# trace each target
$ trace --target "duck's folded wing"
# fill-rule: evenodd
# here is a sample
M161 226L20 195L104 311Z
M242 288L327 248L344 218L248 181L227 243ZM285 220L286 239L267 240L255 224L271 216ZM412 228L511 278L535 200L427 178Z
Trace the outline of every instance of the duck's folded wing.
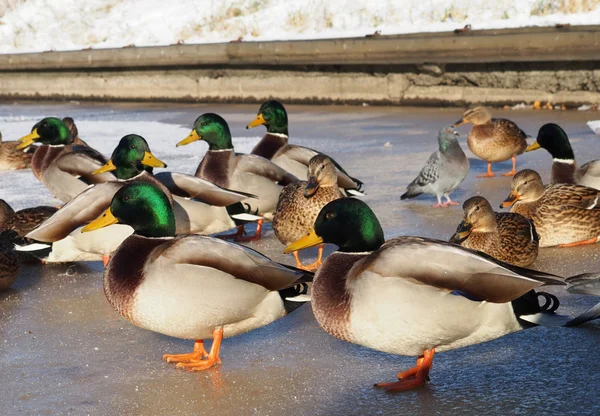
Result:
M352 269L351 274L355 275L367 270L386 277L395 277L409 280L420 285L426 285L450 292L456 291L467 294L474 298L496 303L510 302L535 288L545 284L565 284L562 280L553 275L508 265L483 254L452 244L436 240L417 237L403 237L387 241L378 251L366 258Z
M218 269L235 277L264 287L269 290L281 290L293 286L305 275L302 271L292 269L273 261L256 251L244 246L209 237L192 235L173 240L171 244L160 247L161 252L152 254L156 256L166 258L171 262L178 264L191 264Z
M54 242L64 238L77 228L86 224L98 217L105 210L109 207L114 195L125 183L114 181L95 185L87 189L78 195L66 204L53 215L25 236L38 241L47 242Z
M108 172L96 175L91 175L94 171L102 167L106 162L103 156L93 149L83 147L79 146L76 151L63 154L56 161L56 166L58 170L79 178L79 179L87 184L96 184L116 180L116 178L112 173Z
M264 177L283 186L298 181L298 178L272 162L262 157L254 155L242 155L237 158L236 170L253 174Z
M310 159L314 156L320 154L320 153L315 150L306 147L294 145L287 145L284 149L278 156L284 156L308 167ZM350 177L342 167L331 157L327 155L336 166L338 178L338 186L344 189L357 189L362 182Z
M593 188L579 185L567 184L553 184L548 186L547 190L544 197L552 199L554 203L558 202L563 205L568 205L586 209L596 209L600 208L600 190Z
M218 186L208 181L186 174L170 172L162 172L153 176L166 187L175 195L184 197L195 198L214 206L227 206L239 202L248 198L255 198L256 196L251 194L227 189Z

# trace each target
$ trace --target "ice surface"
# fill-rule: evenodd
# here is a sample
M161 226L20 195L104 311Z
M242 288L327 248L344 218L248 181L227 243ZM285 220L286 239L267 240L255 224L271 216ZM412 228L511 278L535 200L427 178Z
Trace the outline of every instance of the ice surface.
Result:
M387 394L371 386L378 381L394 381L396 373L414 365L414 358L388 355L337 340L319 329L308 304L269 326L222 342L222 366L202 373L185 373L160 360L161 354L190 352L193 342L168 337L138 328L121 318L105 300L102 290L102 264L94 262L72 265L26 266L10 291L0 293L0 399L2 414L210 415L347 415L400 414L415 415L600 414L599 323L571 329L530 329L487 343L436 355L428 388L402 394ZM463 214L460 207L433 209L434 198L426 196L406 201L398 200L408 182L413 179L437 144L436 137L439 127L454 122L460 115L461 109L329 106L289 106L291 141L325 151L366 184L365 200L379 216L387 236L420 235L446 239L453 233ZM174 169L191 172L207 147L202 142L175 149L174 144L187 135L196 116L213 110L228 119L237 146L248 151L265 129L245 130L259 106L203 105L43 105L0 107L0 127L13 138L28 132L34 121L45 115L73 116L80 127L81 136L108 154L112 145L124 134L136 132L148 138L153 151ZM587 113L571 111L493 111L494 116L510 118L534 138L540 125L554 121L567 130L579 163L600 157L597 137L586 127ZM534 267L564 276L600 270L600 245L562 249L542 249ZM472 161L472 170L453 198L459 201L476 194L487 196L495 207L508 193L510 178L475 179L487 166L466 150L465 137L470 127L461 125L459 141ZM0 192L21 204L50 197L28 172L0 172ZM249 245L278 261L292 264L292 256L282 254L282 248L267 223L264 239ZM517 157L518 168L537 168L545 180L549 179L551 156L540 149ZM550 289L561 299L561 313L573 314L595 304L596 298L568 294L561 288ZM498 172L510 170L510 162L493 165ZM18 179L28 185L14 191ZM301 255L314 260L315 250Z
M557 23L579 25L600 23L600 7L596 3L571 1L503 0L492 2L484 0L377 0L364 1L338 0L305 0L299 1L277 0L180 0L166 4L161 0L25 0L9 1L5 7L0 26L0 53L82 49L89 47L99 48L174 44L178 42L195 43L229 42L242 36L244 40L271 40L304 39L364 36L378 31L382 34L392 34L439 31L449 31L471 24L473 29L508 28L528 26L551 26Z

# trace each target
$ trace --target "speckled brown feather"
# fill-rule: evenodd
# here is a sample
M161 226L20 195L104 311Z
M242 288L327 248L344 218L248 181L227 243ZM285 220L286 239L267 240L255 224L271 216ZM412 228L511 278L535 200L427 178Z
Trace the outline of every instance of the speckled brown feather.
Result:
M288 245L304 236L311 230L318 215L321 209L329 202L344 197L338 186L328 187L319 187L315 193L307 199L304 194L307 182L303 181L290 184L285 187L280 194L275 214L273 220L273 227L275 234L281 243Z
M467 143L470 149L475 155L484 160L490 162L495 162L504 161L509 159L524 152L527 147L526 134L512 121L505 119L497 119L493 118L489 122L479 125L474 125L468 136Z
M19 263L17 257L12 249L13 241L16 236L14 231L4 232L0 233L0 291L4 290L9 288L17 277L19 272Z
M522 267L528 266L536 260L538 253L538 243L539 239L532 222L520 214L512 213L495 213L496 225L495 230L490 232L471 232L467 239L461 242L461 246L475 250L481 251L493 257L505 262Z
M512 189L519 189L521 199L512 206L511 211L518 213L532 220L540 237L540 247L546 247L583 241L600 236L600 191L578 185L554 184L544 188L538 173L529 169L520 172L513 178Z
M22 238L28 233L54 214L58 210L55 207L43 206L28 208L15 212L5 201L0 199L0 231L13 230Z
M0 142L0 170L12 170L29 168L31 165L32 158L35 151L36 147L31 147L24 151L16 148L21 143L14 141L7 142Z

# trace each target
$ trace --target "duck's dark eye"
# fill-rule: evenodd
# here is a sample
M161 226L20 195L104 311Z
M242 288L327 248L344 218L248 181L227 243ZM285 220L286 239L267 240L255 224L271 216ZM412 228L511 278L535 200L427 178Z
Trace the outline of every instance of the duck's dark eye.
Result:
M132 144L131 146L130 144L130 148L132 149L135 149L136 147L136 146Z
M126 202L127 201L131 198L128 196L123 196L122 199L122 201Z
M324 163L323 166L322 164L320 168L322 169L326 168L325 167Z
M327 212L325 215L325 219L328 220L329 220L335 217L337 215L333 212Z

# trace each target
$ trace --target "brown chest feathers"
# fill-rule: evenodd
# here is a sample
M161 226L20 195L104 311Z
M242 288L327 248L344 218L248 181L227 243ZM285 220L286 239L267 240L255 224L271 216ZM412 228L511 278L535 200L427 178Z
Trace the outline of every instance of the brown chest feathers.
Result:
M349 330L351 307L351 296L346 287L346 282L350 270L356 262L369 255L365 253L360 254L335 252L330 255L319 269L314 279L311 297L311 302L314 314L320 326L327 332L333 336L346 341L350 341L349 336Z
M212 150L207 151L196 171L195 176L225 188L229 188L230 175L233 170L235 162L235 154L232 148L225 150Z
M263 137L250 153L256 155L266 158L270 161L280 148L288 144L288 137L282 134L276 134L266 133Z
M73 149L71 145L64 146L60 146L40 145L36 150L32 158L31 167L32 171L38 180L41 180L44 172L56 158L64 152L69 152Z

